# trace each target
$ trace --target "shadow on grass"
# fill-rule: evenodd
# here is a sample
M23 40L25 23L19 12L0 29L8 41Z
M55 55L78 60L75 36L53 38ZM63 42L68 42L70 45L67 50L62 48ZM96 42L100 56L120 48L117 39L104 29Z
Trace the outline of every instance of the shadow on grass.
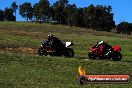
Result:
M88 57L83 57L75 56L74 58L80 59L81 60L88 59Z
M132 60L125 60L123 61L121 62L125 62L132 63Z
M98 61L107 61L120 62L127 62L132 63L132 60L125 60L115 61L108 59L89 59L89 57L82 57L76 56L75 58L79 59L80 60L85 60Z

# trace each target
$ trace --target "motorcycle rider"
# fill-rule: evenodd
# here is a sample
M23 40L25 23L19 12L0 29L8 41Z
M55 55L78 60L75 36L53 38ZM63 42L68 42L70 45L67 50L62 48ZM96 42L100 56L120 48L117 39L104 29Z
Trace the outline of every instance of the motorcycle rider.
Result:
M100 52L100 54L105 56L109 54L111 51L112 47L109 45L107 45L109 44L103 41L99 41L101 42L97 42L96 47L98 47Z
M53 36L53 34L48 34L48 40L49 42L51 47L56 50L61 50L64 46L64 45L58 38Z

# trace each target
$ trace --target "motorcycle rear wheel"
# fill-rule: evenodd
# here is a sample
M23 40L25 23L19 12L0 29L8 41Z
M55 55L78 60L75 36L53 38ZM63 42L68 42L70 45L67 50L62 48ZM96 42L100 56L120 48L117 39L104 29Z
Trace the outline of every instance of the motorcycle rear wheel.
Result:
M69 48L66 48L65 52L63 54L64 56L70 58L74 56L74 52L73 49Z
M115 61L120 61L122 59L122 55L119 51L118 53L113 53L111 56L112 60Z

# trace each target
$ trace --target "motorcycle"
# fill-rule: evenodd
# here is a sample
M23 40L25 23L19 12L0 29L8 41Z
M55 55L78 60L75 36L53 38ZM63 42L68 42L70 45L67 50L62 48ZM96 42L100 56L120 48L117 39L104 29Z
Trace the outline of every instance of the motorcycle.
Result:
M46 55L55 56L62 56L62 55L66 57L70 58L74 56L74 52L73 49L72 49L68 47L73 45L73 43L71 42L65 42L64 47L61 47L61 49L53 49L51 46L49 41L45 40L41 45L39 49L38 50L38 54L42 56L48 56Z
M102 53L100 52L101 48L100 46L97 47L96 45L94 46L91 48L90 47L90 52L88 54L89 58L92 59L109 59L115 61L120 61L122 59L122 55L120 51L121 51L121 47L117 45L116 46L112 46L108 45L110 47L104 47L105 49L105 53Z

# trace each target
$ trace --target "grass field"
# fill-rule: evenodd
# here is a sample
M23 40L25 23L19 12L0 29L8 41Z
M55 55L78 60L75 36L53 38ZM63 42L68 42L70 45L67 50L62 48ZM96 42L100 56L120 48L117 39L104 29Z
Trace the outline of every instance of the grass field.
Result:
M91 84L81 85L77 84L76 80L78 73L78 68L80 65L85 69L87 74L128 74L132 77L132 36L124 35L119 35L110 33L93 31L89 29L82 28L76 27L70 27L61 25L41 24L34 23L14 22L0 22L0 88L132 88L132 80L130 83L126 84ZM36 53L39 46L43 40L47 38L47 34L51 33L59 38L64 42L66 41L70 41L74 43L74 44L73 48L75 52L75 56L73 58L57 57L45 56L47 57L37 56L36 57ZM91 45L97 43L95 42L100 40L103 40L107 42L112 45L120 45L122 49L123 58L121 61L117 62L106 60L95 61L89 60L83 60L88 57L87 54Z

